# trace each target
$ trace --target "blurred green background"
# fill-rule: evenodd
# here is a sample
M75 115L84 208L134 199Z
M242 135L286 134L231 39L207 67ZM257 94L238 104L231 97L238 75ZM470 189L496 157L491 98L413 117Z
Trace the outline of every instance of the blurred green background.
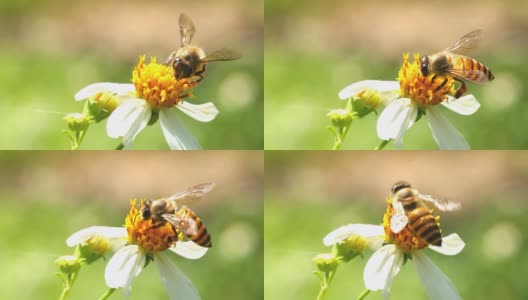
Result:
M181 113L181 121L197 138L204 149L263 149L263 2L259 0L226 0L221 5L211 0L201 2L161 0L147 2L138 0L128 1L111 0L81 1L47 0L32 1L0 0L0 66L0 98L2 102L0 136L0 149L70 149L69 138L61 131L67 128L62 116L68 113L82 111L84 102L74 102L73 95L86 85L97 82L130 83L133 69L141 55L156 56L160 62L180 46L178 19L179 13L186 12L193 20L197 29L193 42L209 52L225 47L235 48L243 54L243 58L237 61L213 63L206 68L205 79L194 91L196 98L190 99L192 103L214 102L221 114L211 123L201 123ZM106 136L106 120L91 126L80 149L114 149L120 142ZM139 134L134 144L133 149L168 149L158 123Z
M443 235L458 233L467 245L457 256L444 256L426 248L425 253L452 281L458 289L463 299L528 299L528 287L522 275L528 264L528 242L526 233L528 208L526 197L528 193L528 153L508 151L492 152L487 151L457 152L389 152L377 153L362 151L347 152L299 151L266 151L265 213L264 222L265 275L264 279L265 299L315 299L319 290L320 280L311 272L315 270L312 259L317 254L330 252L331 248L323 245L322 240L325 235L342 225L358 223L369 224L381 224L386 209L385 201L393 184L399 180L408 180L422 193L436 196L440 199L460 202L462 207L460 211L439 214ZM340 266L330 286L326 299L354 299L364 290L363 269L372 252L367 250L363 259L357 258ZM391 299L428 299L411 262L404 266L391 285ZM373 292L364 299L383 299L381 292Z
M73 152L69 153L47 152L0 152L0 163L3 167L0 173L0 249L1 282L0 299L58 299L62 289L62 281L54 274L59 270L54 262L57 257L73 253L73 248L68 248L65 243L66 238L80 229L96 225L122 227L132 198L156 198L170 195L197 184L210 181L216 182L217 186L201 201L191 206L207 226L213 241L213 248L200 260L188 260L170 252L168 257L189 277L204 299L263 299L263 293L263 151L184 152L176 155L172 152ZM97 299L107 290L104 279L105 261L100 260L82 269L68 299ZM130 299L168 299L155 265L150 264L134 282ZM114 293L109 299L125 299L121 290Z
M267 0L265 4L265 74L264 81L266 102L265 115L265 149L331 149L334 137L327 128L331 121L325 116L331 109L344 108L346 104L336 96L340 90L354 82L368 79L395 80L402 62L402 54L406 52L429 54L445 49L463 35L478 28L484 31L480 46L472 56L488 66L496 77L491 84L482 86L469 84L468 89L482 104L480 110L472 116L462 116L443 108L445 115L465 137L473 149L528 149L528 137L525 133L524 121L528 112L528 92L524 83L528 79L527 54L528 2L514 0L477 2L400 0L388 2L359 0L299 1ZM376 132L376 115L372 114L353 123L342 149L373 149L379 142ZM438 149L424 119L411 128L405 138L404 149ZM386 148L393 149L392 143Z

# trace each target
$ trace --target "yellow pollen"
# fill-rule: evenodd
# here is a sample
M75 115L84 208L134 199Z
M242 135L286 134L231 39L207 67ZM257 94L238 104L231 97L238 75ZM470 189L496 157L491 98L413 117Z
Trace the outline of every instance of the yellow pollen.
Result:
M163 251L175 245L175 243L184 237L180 234L176 233L170 223L166 222L162 225L158 223L153 223L151 218L144 220L139 209L136 206L136 200L134 199L130 201L131 207L129 212L125 220L125 224L128 234L128 244L135 244L141 247L148 255L159 251ZM141 200L140 208L142 206L145 200Z
M432 73L425 77L423 76L420 70L420 54L414 54L414 60L411 64L409 61L409 54L405 53L403 56L403 63L398 76L398 80L400 84L400 95L405 98L409 98L421 107L431 105L435 105L446 100L448 94L454 95L456 91L454 86L455 80L450 76L444 76Z
M145 56L140 56L138 65L134 68L132 79L136 92L136 97L146 100L150 104L153 109L158 109L164 107L171 107L180 103L183 98L192 96L192 89L196 83L190 81L186 78L177 80L174 75L174 69L170 66L157 63L156 57L152 57L150 63L145 64Z
M393 200L389 197L387 200L387 210L383 218L383 225L385 233L385 239L387 243L396 244L404 250L409 252L409 251L417 249L423 249L429 245L423 240L415 236L410 228L408 223L405 228L398 233L393 233L390 227L390 222L391 216L395 213L393 208L391 204Z

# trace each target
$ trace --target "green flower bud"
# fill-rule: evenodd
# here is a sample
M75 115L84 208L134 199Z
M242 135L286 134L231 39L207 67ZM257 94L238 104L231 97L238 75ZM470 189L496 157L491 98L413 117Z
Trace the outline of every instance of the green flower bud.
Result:
M359 235L352 235L344 240L334 245L333 251L335 255L341 257L344 262L346 262L352 259L363 252L368 246L367 242L364 238Z
M325 254L320 254L316 256L315 256L313 260L317 267L319 271L325 273L333 271L336 269L339 263L335 256L329 253L323 253Z
M89 126L92 121L92 117L79 113L72 113L65 116L64 119L66 122L69 129L73 132L82 132L87 130Z
M110 248L110 246L108 242L105 238L96 236L79 245L76 249L76 253L74 253L85 260L88 265L89 264L103 257L107 253Z
M379 94L376 90L370 89L366 89L360 93L356 96L352 102L352 111L356 112L360 118L376 110L380 106L381 102L381 98Z
M353 120L356 114L353 112L348 111L344 109L335 109L331 111L326 115L330 118L330 119L333 125L334 126L338 128L343 128L349 126L350 124Z
M81 261L78 257L70 255L65 255L67 256L62 256L60 257L55 261L58 265L62 273L69 275L78 272L81 266Z
M88 110L90 114L97 123L107 118L116 108L121 102L119 98L114 95L116 94L109 92L105 92L103 93L99 93L94 96L90 97L87 101L88 101Z

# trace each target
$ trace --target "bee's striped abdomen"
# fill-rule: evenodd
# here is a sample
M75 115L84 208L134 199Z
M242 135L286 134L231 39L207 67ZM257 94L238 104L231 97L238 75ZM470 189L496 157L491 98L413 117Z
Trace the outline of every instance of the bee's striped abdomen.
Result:
M442 242L442 238L440 229L438 224L435 218L432 214L427 208L423 207L418 207L408 213L409 223L410 227L414 232L417 237L425 241L429 244L437 246L441 246Z
M454 64L455 69L462 70L464 71L455 73L459 74L464 74L463 78L470 81L475 82L493 81L494 76L489 68L488 69L485 65L470 57L460 55L456 57Z
M186 236L191 240L197 244L203 247L211 247L212 245L211 238L205 226L202 222L200 218L189 209L184 207L181 211L182 217L187 218L194 220L197 229L195 234L191 236Z

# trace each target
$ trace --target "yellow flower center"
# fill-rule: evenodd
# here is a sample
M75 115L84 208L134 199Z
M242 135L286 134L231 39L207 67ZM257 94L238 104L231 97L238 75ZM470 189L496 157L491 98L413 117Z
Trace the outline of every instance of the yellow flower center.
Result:
M161 222L153 222L151 218L147 219L143 219L141 212L141 210L136 207L136 201L134 198L131 202L131 208L125 220L125 224L128 234L128 244L135 244L139 246L148 254L160 251L163 251L175 245L175 243L184 237L175 232L172 226L169 222L159 223ZM142 206L145 200L141 200L140 208Z
M390 227L390 220L392 216L395 212L391 204L393 200L389 197L387 200L387 210L383 218L383 223L385 234L385 241L388 243L396 244L404 250L410 252L411 250L422 249L428 246L427 242L420 238L415 235L409 224L406 225L405 228L398 233L393 232ZM440 217L436 216L437 223Z
M186 78L177 80L174 75L174 69L170 66L157 63L156 57L152 57L150 63L145 64L145 55L141 56L138 64L133 71L132 81L135 87L136 93L136 97L146 100L150 104L152 108L157 109L164 107L171 107L180 103L183 98L192 96L192 89L196 83L190 81Z
M409 61L409 54L406 53L402 56L404 60L398 76L398 80L400 84L400 95L405 98L409 98L421 107L429 105L435 105L447 99L447 94L455 95L454 79L450 76L444 76L436 74L432 72L427 76L423 76L420 70L420 54L414 54L414 60L411 64Z

